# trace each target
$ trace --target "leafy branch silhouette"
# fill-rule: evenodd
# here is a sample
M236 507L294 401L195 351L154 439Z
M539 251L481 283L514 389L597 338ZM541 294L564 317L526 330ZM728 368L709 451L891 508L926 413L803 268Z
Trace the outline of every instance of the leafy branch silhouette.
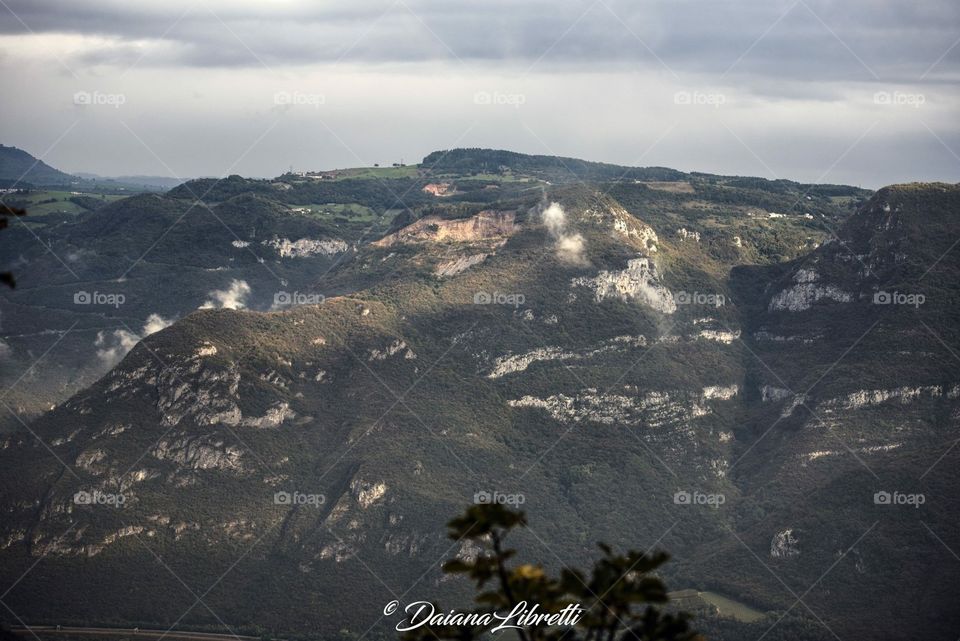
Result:
M465 576L476 585L475 600L479 607L468 614L510 613L526 602L527 607L538 606L537 613L560 614L578 605L583 608L574 626L523 625L521 620L511 622L520 641L702 641L703 637L690 630L690 615L686 613L665 613L658 607L668 602L666 586L654 573L669 557L665 552L650 553L631 551L620 554L604 543L597 544L603 555L595 563L589 575L579 569L563 568L557 577L551 577L541 565L511 563L518 551L506 546L506 540L514 529L528 526L525 514L497 504L473 505L448 523L448 536L455 541L473 541L481 550L472 558L453 558L443 565L444 573ZM502 619L495 618L488 624L468 626L426 624L404 633L402 641L472 641L502 623ZM442 612L434 603L434 611Z

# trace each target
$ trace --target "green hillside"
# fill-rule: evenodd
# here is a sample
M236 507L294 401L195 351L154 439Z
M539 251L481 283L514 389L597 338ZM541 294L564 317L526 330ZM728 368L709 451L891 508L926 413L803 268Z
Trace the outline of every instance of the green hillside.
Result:
M446 540L444 524L465 505L491 495L522 503L532 525L513 543L544 566L583 565L595 556L593 541L672 552L663 577L673 589L689 588L705 629L715 638L917 638L949 638L960 622L950 605L957 575L948 549L957 549L956 429L960 408L960 336L955 335L958 261L953 254L960 186L937 184L893 186L871 195L856 189L655 171L627 181L601 178L544 182L554 161L468 150L426 158L414 177L194 181L169 193L122 200L45 231L47 238L90 251L78 268L83 279L116 273L157 243L118 286L138 307L98 311L99 321L158 308L180 320L140 341L116 367L31 423L31 430L9 434L0 449L0 493L7 498L0 530L0 567L9 584L42 556L43 572L30 572L4 600L31 621L169 626L186 610L182 624L215 631L223 624L191 592L215 584L202 601L237 630L293 638L393 638L382 608L389 600L442 598L447 607L468 603L469 585L441 574L438 561L472 549ZM197 309L213 288L241 278L251 286L245 309ZM349 250L299 259L282 253L298 238L344 242ZM72 286L50 257L35 250L28 282L39 292L50 279ZM271 268L310 303L276 309ZM55 307L51 293L46 321L94 323L93 315ZM41 314L35 300L7 294L6 303ZM922 506L896 502L922 493Z
M75 177L60 171L50 166L21 149L0 144L0 186L11 186L15 184L38 185L57 185L68 184L78 181Z

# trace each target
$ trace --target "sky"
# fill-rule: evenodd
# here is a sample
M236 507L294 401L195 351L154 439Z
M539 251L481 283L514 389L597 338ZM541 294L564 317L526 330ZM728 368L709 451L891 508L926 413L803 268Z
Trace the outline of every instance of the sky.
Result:
M960 181L960 4L954 0L846 0L838 3L821 0L354 0L339 2L284 0L239 1L211 0L0 0L0 69L6 98L0 108L0 142L22 148L64 171L117 175L147 174L180 178L223 175L274 176L283 172L420 161L429 151L458 147L490 147L632 165L876 187L915 180Z

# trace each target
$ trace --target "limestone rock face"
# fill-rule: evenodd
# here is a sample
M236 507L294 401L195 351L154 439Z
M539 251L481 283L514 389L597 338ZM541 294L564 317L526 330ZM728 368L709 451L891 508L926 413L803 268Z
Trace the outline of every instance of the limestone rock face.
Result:
M468 242L504 239L514 234L519 228L515 222L516 211L485 210L469 218L456 220L442 219L436 216L427 216L373 243L376 247L388 247L397 244L431 242Z
M665 314L673 314L678 308L670 290L658 283L656 268L647 257L642 257L629 260L626 269L617 271L602 270L595 278L583 277L573 279L572 285L586 287L593 290L597 303L610 297L625 301L637 301Z
M548 346L517 354L509 354L498 357L494 360L493 366L487 377L491 379L501 378L505 375L525 371L531 365L538 362L573 360L585 360L609 353L626 352L633 349L647 346L647 340L643 335L635 336L624 335L605 340L586 349L573 351L566 351L556 346Z
M243 459L244 455L242 449L236 446L225 444L223 440L213 437L182 437L170 439L166 438L161 439L150 453L157 459L171 461L182 467L194 470L207 470L214 469L224 471L242 471L244 467Z
M854 298L852 294L832 285L818 285L811 283L800 283L778 293L771 301L769 307L769 311L787 311L796 312L810 309L813 304L822 300L828 300L841 303L850 302Z
M273 248L282 258L302 258L317 255L332 255L342 253L348 250L349 246L345 241L338 239L320 239L302 238L292 241L286 238L274 238L261 244Z
M776 533L771 540L770 551L770 556L773 558L783 559L795 557L800 555L799 545L800 541L792 528L787 528Z
M465 271L471 267L483 262L487 258L489 254L483 253L479 253L444 261L437 265L434 272L437 276L444 277L450 277Z
M545 411L557 421L566 424L589 422L601 424L641 425L652 428L675 424L685 424L691 420L712 413L707 401L726 401L735 397L739 391L738 385L708 386L698 392L681 390L666 391L641 390L628 386L615 393L605 392L592 388L583 389L572 395L560 393L542 398L529 395L507 401L511 407L540 409Z

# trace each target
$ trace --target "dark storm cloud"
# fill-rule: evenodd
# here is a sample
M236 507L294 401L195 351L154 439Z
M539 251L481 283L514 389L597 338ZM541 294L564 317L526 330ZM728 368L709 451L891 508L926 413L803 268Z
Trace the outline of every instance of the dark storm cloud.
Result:
M577 2L430 2L422 0L381 0L332 6L293 2L232 4L176 2L76 2L72 0L8 0L9 9L36 33L73 33L118 39L121 44L78 54L77 64L131 64L142 56L141 65L217 67L284 66L336 61L368 63L426 61L515 63L521 71L534 63L539 71L602 64L618 68L640 66L679 76L686 73L815 80L915 81L946 53L930 75L933 80L954 73L960 57L960 45L947 52L960 34L960 4L952 0L934 0L920 4L880 0L755 2L751 0L644 2L605 0ZM0 21L0 34L25 33L25 27L7 12Z

